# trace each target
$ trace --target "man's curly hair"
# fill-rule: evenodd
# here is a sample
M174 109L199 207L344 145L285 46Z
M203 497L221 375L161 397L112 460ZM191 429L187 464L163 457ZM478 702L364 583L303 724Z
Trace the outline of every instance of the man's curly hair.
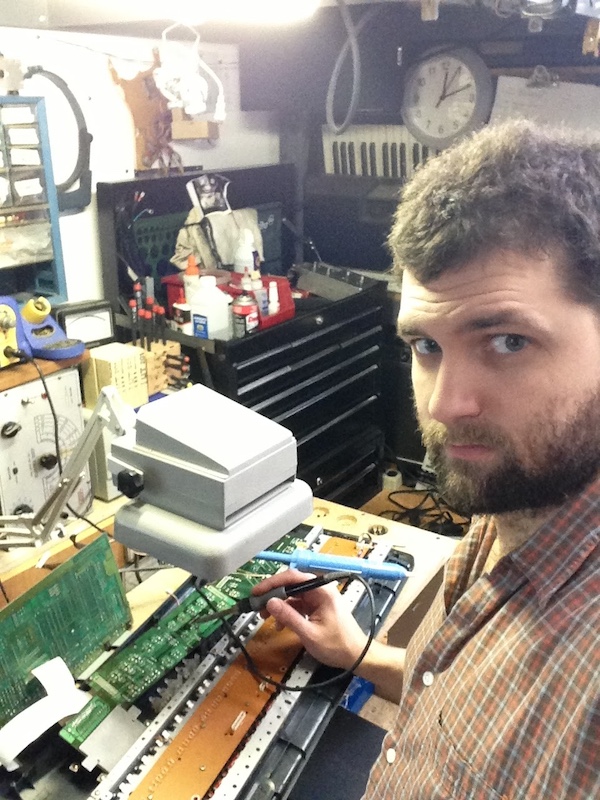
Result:
M565 267L565 287L578 302L600 305L600 141L569 132L541 127L522 121L487 127L426 163L404 189L388 241L397 270L407 269L419 282L426 284L448 270L457 269L495 248L532 254L543 252L552 255Z

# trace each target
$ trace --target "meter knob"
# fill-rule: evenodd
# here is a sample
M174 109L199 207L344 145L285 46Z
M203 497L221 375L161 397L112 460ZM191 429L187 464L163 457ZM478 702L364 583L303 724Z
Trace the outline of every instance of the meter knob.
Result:
M9 421L4 424L0 430L0 436L4 438L13 438L22 428L21 424L15 421Z
M45 469L50 470L57 466L58 458L56 454L52 453L47 453L40 456L39 461L40 466Z
M13 515L19 515L33 513L33 508L29 505L24 503L15 507L13 511Z

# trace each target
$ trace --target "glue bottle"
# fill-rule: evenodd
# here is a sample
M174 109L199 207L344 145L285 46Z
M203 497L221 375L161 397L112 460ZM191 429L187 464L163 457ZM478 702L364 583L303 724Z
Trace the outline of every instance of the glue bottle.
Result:
M197 292L199 287L200 273L195 256L191 253L188 257L187 261L187 265L183 275L184 292L187 304L191 304L192 296Z
M217 287L215 275L204 275L199 278L198 289L191 300L191 318L193 335L205 339L231 339L233 334L232 321L228 296Z
M234 272L240 273L251 272L254 268L255 264L254 255L254 240L251 230L245 228L242 229L234 256L233 267Z

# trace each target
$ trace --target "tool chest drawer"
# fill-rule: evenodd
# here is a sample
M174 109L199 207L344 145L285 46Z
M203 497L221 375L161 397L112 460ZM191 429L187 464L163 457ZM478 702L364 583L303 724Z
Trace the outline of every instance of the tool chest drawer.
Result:
M359 487L368 484L371 494L378 490L379 468L383 452L383 437L380 404L384 308L387 299L386 284L379 281L366 279L358 292L334 301L312 298L308 304L298 303L294 318L275 327L238 340L215 342L215 352L206 354L211 377L216 390L288 428L295 435L298 445L298 476L309 484L316 496L352 504ZM192 377L201 379L201 375L192 369Z

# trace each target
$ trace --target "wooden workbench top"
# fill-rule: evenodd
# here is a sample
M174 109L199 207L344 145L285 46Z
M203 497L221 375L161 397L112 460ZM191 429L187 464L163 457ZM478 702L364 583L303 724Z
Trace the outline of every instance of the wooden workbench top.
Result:
M0 393L20 385L30 382L39 378L39 374L35 366L31 362L15 364L4 368L0 370ZM35 360L44 376L50 375L66 368L78 365L89 358L89 351L85 350L83 355L75 358L65 359L58 361L53 361L36 358Z

